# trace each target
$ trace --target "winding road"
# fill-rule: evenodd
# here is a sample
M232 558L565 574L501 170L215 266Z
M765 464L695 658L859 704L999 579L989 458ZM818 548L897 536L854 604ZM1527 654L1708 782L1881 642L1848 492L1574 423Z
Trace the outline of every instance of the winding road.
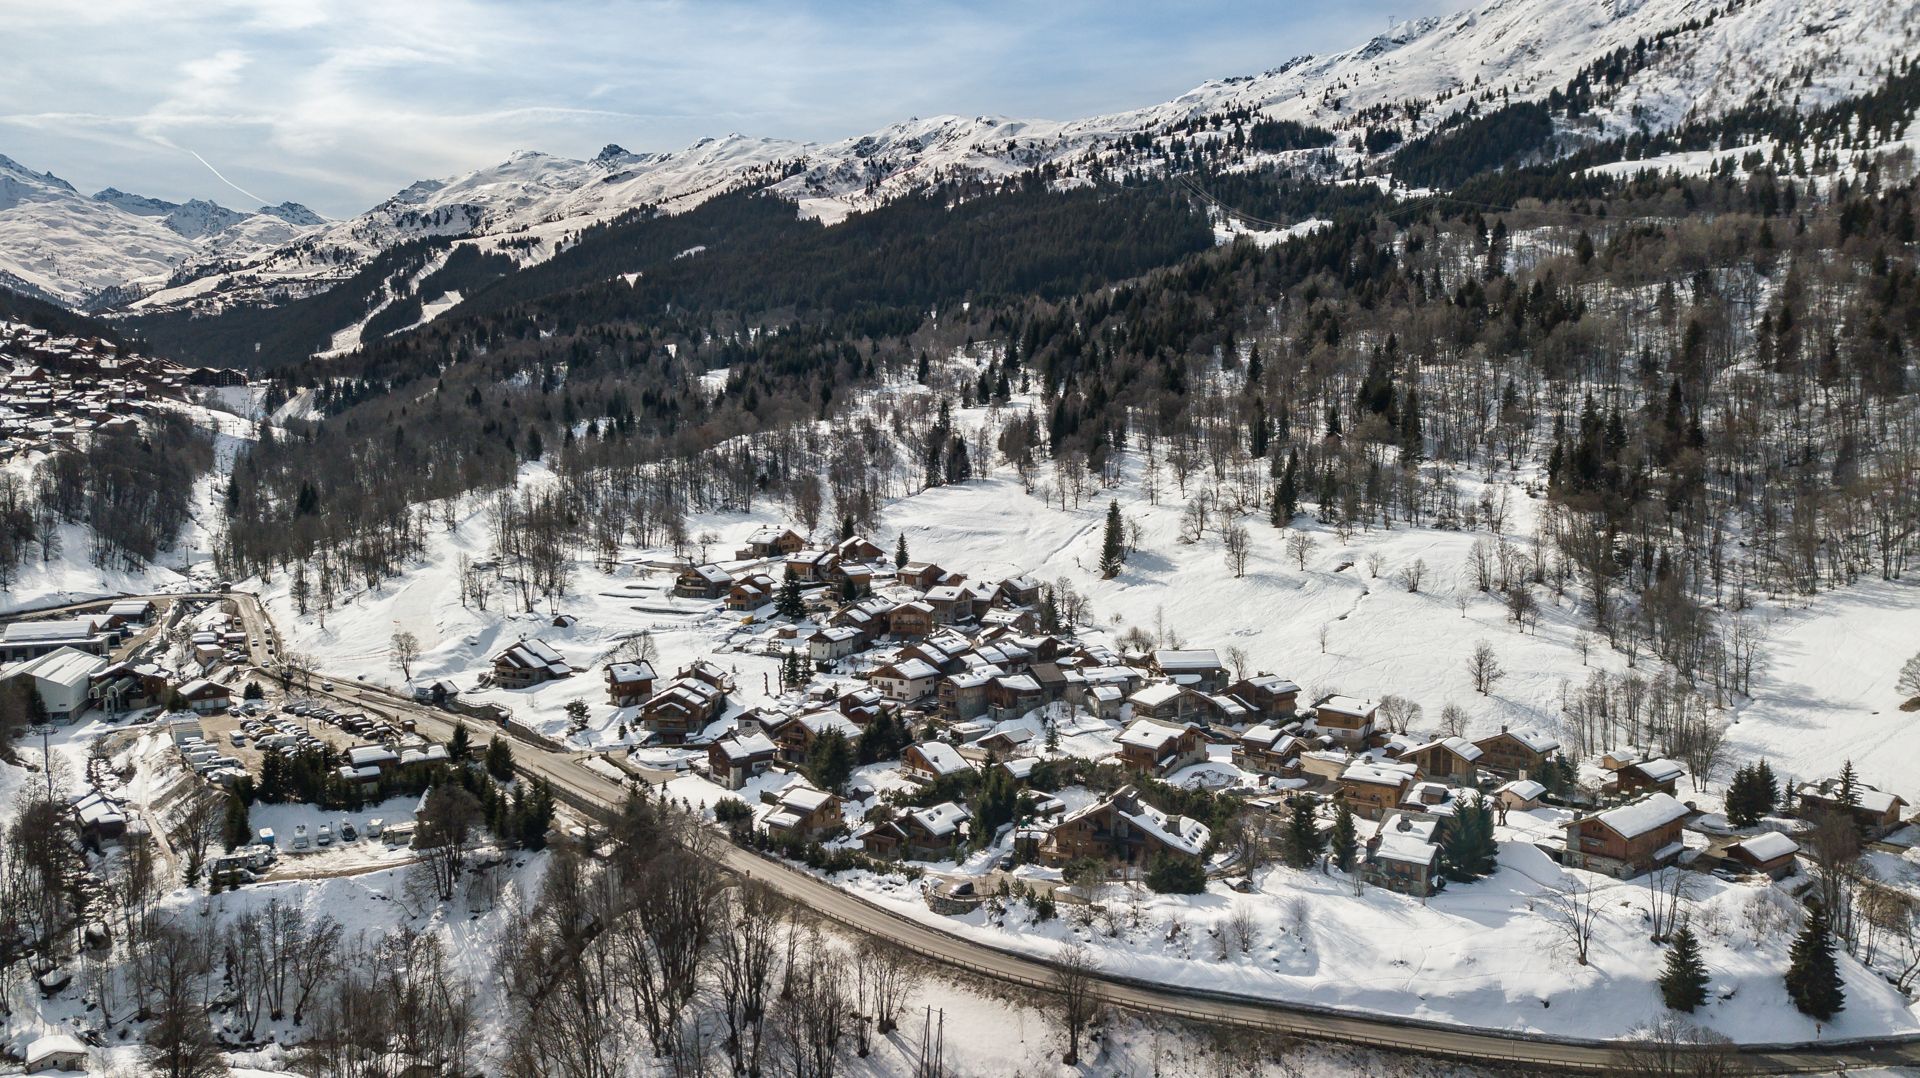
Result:
M1148 982L1109 972L1096 973L1099 996L1111 1006L1209 1024L1428 1055L1502 1063L1554 1073L1604 1071L1618 1066L1617 1046L1603 1041L1504 1033L1324 1007L1301 1001L1265 999ZM1051 992L1056 968L1041 958L1003 950L911 920L788 865L724 843L716 855L719 868L765 881L789 899L855 933L875 937L925 959L1008 984ZM1757 1073L1829 1073L1869 1067L1920 1066L1920 1036L1740 1046L1740 1063ZM606 820L623 805L629 788L582 765L582 754L557 753L527 739L515 742L515 766L527 776L547 780L559 800L590 818ZM351 706L369 707L413 719L420 734L442 740L451 737L457 718L389 691L336 676L333 690L317 693ZM270 677L283 650L276 629L254 595L235 592L174 595L168 598L233 599L247 627L253 664Z

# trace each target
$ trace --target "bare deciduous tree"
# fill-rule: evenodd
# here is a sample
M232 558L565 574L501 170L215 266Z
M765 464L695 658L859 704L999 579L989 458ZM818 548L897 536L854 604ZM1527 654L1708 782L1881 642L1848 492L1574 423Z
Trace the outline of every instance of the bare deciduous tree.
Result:
M1074 943L1063 949L1054 961L1053 986L1059 1000L1059 1018L1067 1043L1062 1062L1070 1066L1078 1065L1082 1035L1094 1018L1098 1003L1095 987L1095 976L1098 966L1093 954L1084 944Z

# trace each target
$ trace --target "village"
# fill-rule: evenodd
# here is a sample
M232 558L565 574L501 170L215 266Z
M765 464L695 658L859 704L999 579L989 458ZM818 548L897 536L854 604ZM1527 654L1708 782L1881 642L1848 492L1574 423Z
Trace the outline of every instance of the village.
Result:
M137 433L141 416L191 401L194 387L244 387L247 383L245 374L235 369L186 367L168 360L131 353L111 342L96 338L62 337L36 327L0 320L0 461L68 448L82 448L93 434Z
M1799 832L1827 810L1849 812L1870 842L1908 825L1905 799L1835 775L1799 783L1765 828L1733 829L1674 758L1622 749L1574 760L1549 732L1503 728L1476 738L1395 728L1378 702L1336 693L1308 701L1292 680L1211 648L1184 646L1128 651L1065 622L1051 589L1026 576L982 581L853 535L816 546L794 528L761 527L728 562L685 565L671 579L672 596L712 606L739 627L731 646L775 659L779 689L743 694L718 654L663 673L647 657L614 658L597 671L577 669L537 635L502 648L467 696L528 706L545 686L597 674L606 687L594 725L617 729L626 748L607 754L691 769L724 794L706 798L727 819L797 856L810 845L962 875L970 868L1102 864L1110 877L1138 880L1168 862L1192 862L1196 879L1244 875L1282 849L1290 815L1307 804L1324 839L1342 827L1357 880L1421 900L1476 874L1449 865L1448 850L1463 810L1490 815L1502 840L1524 840L1560 864L1627 880L1675 865L1722 878L1783 879L1797 874ZM430 690L443 701L463 691L444 678ZM588 709L576 695L567 707L584 731Z

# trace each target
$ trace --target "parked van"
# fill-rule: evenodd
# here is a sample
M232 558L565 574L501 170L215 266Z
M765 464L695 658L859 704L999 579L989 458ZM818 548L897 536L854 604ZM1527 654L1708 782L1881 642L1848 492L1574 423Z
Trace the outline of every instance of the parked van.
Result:
M317 834L317 844L322 847L328 846L332 844L334 836L332 826L324 823L320 825Z
M372 839L381 837L385 821L381 818L370 818L366 827L366 834L369 839Z
M304 850L309 848L309 841L306 824L297 824L292 841L292 848L296 850Z

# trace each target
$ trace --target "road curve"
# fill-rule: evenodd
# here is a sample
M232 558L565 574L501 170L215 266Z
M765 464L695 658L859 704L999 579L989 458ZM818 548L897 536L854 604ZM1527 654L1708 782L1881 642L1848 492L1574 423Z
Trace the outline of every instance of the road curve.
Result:
M1266 999L1147 982L1115 973L1097 974L1100 998L1114 1007L1198 1022L1407 1052L1566 1071L1600 1072L1617 1065L1616 1046L1604 1041L1511 1034L1324 1007L1297 1001ZM859 934L879 938L930 961L1017 986L1046 991L1053 988L1054 967L1045 960L967 939L900 915L787 864L730 844L721 844L717 856L721 868L763 881L794 902ZM1868 1067L1920 1066L1920 1037L1905 1036L1851 1040L1740 1046L1740 1063L1759 1073L1820 1073ZM546 780L559 800L591 817L605 820L624 803L629 788L581 765L580 759L521 739L515 744L515 767L528 776ZM377 708L411 717L423 735L446 740L459 720L398 694L346 678L334 678L335 690L319 693L350 705ZM268 640L275 656L281 653L277 631L255 596L242 592L172 596L236 600L247 628L254 664L271 669Z

